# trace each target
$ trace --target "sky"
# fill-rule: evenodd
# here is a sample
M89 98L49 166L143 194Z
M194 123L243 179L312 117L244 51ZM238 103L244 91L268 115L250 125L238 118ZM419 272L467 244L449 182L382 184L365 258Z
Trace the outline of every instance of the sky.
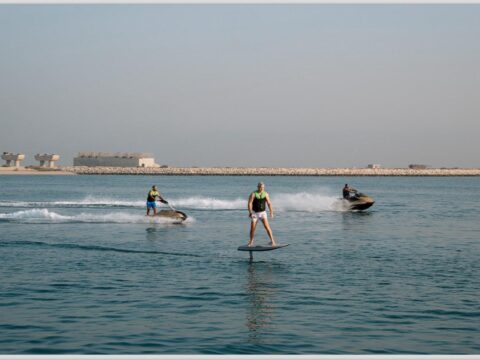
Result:
M34 164L36 153L55 153L61 156L60 165L72 165L74 156L81 151L125 151L153 153L157 164L175 166L362 167L373 163L388 167L406 167L410 164L424 164L434 167L480 167L480 9L480 5L342 5L338 4L242 5L223 4L197 5L18 5L0 4L0 152L25 153L24 165Z

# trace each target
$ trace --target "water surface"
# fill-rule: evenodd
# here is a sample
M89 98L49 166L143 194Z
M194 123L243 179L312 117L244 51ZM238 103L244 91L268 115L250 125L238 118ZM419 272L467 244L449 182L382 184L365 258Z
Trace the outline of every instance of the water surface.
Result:
M476 196L480 189L480 179L475 177L426 178L408 177L319 177L89 176L0 176L0 353L169 354L179 353L206 354L367 354L428 353L463 354L480 353L480 248L479 244L480 220ZM245 201L260 179L265 182L277 215L270 223L278 243L291 243L286 249L254 254L254 263L248 263L248 253L235 250L248 241L249 220ZM144 217L146 193L153 184L157 185L165 198L174 206L191 217L182 225ZM338 197L345 182L374 197L377 203L366 212L348 212L338 205ZM258 226L256 244L268 243L265 231Z

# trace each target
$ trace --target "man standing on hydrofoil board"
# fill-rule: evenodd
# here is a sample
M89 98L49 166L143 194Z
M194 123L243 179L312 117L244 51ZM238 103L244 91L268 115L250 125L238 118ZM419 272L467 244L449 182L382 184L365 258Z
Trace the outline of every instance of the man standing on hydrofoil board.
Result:
M249 217L251 218L250 239L247 245L250 247L253 246L254 238L255 231L257 223L260 218L265 228L270 239L270 245L274 247L277 245L273 237L272 231L269 224L265 205L267 204L269 209L271 218L275 217L274 216L272 206L269 195L265 190L265 186L263 182L259 182L257 186L257 191L252 192L250 196L248 201L248 205Z

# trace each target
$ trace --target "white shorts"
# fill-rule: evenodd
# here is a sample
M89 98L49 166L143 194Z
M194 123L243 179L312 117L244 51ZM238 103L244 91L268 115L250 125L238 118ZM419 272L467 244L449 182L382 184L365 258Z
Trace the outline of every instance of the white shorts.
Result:
M263 212L252 212L251 219L254 220L263 219L267 219L267 215L266 211L261 211Z

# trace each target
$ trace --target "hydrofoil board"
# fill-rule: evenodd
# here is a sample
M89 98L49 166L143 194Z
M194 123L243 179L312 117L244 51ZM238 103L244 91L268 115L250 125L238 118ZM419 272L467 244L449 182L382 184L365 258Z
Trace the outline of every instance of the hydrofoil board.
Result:
M238 247L238 250L241 251L267 251L279 249L291 245L289 244L283 244L285 245L269 246L259 246L261 245L254 246L248 247L250 246L245 245Z

